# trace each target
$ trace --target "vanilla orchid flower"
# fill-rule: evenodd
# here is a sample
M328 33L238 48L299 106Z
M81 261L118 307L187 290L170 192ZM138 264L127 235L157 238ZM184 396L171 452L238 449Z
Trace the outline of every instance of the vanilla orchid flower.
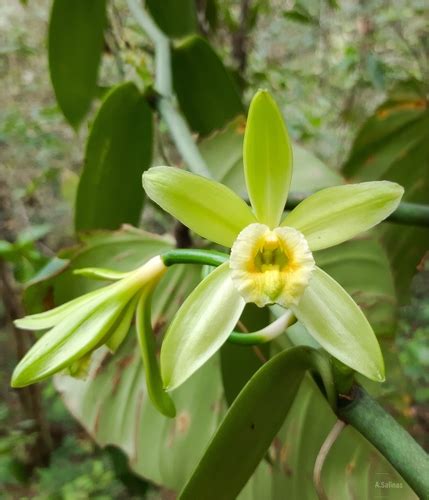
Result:
M214 354L227 339L240 317L247 301L259 305L278 304L291 311L323 348L340 361L371 379L381 381L385 378L383 359L375 334L363 313L346 291L331 277L315 265L312 252L337 245L378 224L397 208L404 189L395 183L385 181L371 182L327 188L311 195L284 217L283 213L292 177L292 150L281 112L267 91L258 91L251 104L244 139L243 154L245 179L251 207L226 186L209 179L172 167L153 167L143 174L143 185L148 197L192 230L208 240L231 249L230 259L207 276L188 297L177 313L168 330L161 349L161 371L165 387L170 390L180 385Z
M112 280L114 283L86 294L48 311L28 316L15 321L15 325L19 328L30 330L48 330L30 349L15 368L11 383L13 387L22 387L42 380L65 369L72 375L78 375L82 369L88 366L91 353L104 344L114 353L122 343L129 331L136 309L143 310L145 301L150 297L150 293L167 269L160 256L156 256L131 272L122 273L104 269L90 268L77 270L74 272L95 279ZM144 332L139 333L139 341L145 343ZM145 329L138 324L138 330ZM173 413L170 408L166 412ZM145 354L146 358L151 359Z

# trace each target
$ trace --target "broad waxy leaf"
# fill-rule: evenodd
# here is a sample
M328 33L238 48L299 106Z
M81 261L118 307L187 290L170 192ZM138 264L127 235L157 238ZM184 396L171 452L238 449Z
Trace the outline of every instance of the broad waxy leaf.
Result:
M174 318L167 332L162 345L160 359L162 376L165 387L171 390L180 385L205 363L222 345L227 339L240 317L245 305L243 298L239 295L232 282L230 275L229 262L226 262L208 275L188 297Z
M269 359L270 349L270 344L259 345L257 350L244 346L226 342L222 347L220 352L222 376L223 387L226 401L230 405L250 378L260 367L263 359ZM270 323L270 312L268 308L259 308L255 304L247 303L240 319L240 323L253 331L260 329L266 326Z
M153 18L164 33L171 37L181 37L197 31L197 20L195 0L146 0L146 6Z
M256 221L252 212L246 203L227 187L203 177L172 167L153 167L143 175L143 186L148 196L162 208L198 234L207 239L224 246L230 247L233 243L241 230L246 226Z
M312 251L319 250L333 246L348 240L360 233L368 230L383 220L395 210L399 203L404 189L396 183L385 181L378 181L342 186L330 187L309 196L288 214L282 223L283 226L290 226L299 230L305 237Z
M286 127L281 113L271 95L266 91L258 91L251 103L245 132L243 149L244 169L247 189L251 203L258 221L274 228L278 226L284 209L292 177L292 150Z
M330 186L341 185L344 181L343 177L335 170L331 168L323 162L311 152L307 149L295 143L293 146L293 167L291 191L300 192L317 191Z
M106 23L106 0L54 0L50 19L48 47L49 51L49 69L57 101L65 117L73 127L77 128L88 111L92 100L96 93L97 75L103 47L103 33Z
M138 224L143 203L144 194L140 184L141 173L149 166L152 157L153 125L152 113L144 97L133 83L125 83L113 89L106 97L94 121L86 147L85 162L78 189L76 203L75 222L76 230L101 229L117 229L122 223Z
M373 180L381 178L397 182L405 188L404 201L429 204L429 133L429 112L423 84L416 84L416 82L403 82L400 88L396 89L388 101L381 105L362 127L355 141L349 158L343 168L346 175L358 180ZM409 294L409 286L418 264L429 247L429 233L428 229L394 224L389 224L382 231L387 250L392 263L397 288L401 302L406 300Z
M153 257L171 249L174 243L172 239L164 237L131 227L125 227L118 231L97 231L80 234L81 245L63 252L63 256L69 258L71 262L66 271L56 277L53 283L53 293L55 303L62 304L88 292L98 289L104 285L100 282L75 274L75 270L101 264L105 267L120 272L126 272L131 271L143 264Z
M272 441L282 425L292 405L306 370L314 367L314 357L320 355L309 347L296 347L279 354L266 363L249 381L234 401L187 484L179 497L181 500L201 498L206 500L235 499L252 474L270 446Z
M255 473L238 496L238 500L285 500L285 491L289 499L306 500L318 500L312 477L316 457L326 437L336 421L336 417L311 379L305 376L285 423L271 446L268 454L271 464L263 459ZM323 468L322 481L328 499L355 500L374 500L379 492L375 485L383 477L393 482L403 483L401 489L389 489L384 496L389 500L417 500L417 497L406 483L376 449L357 432L351 426L347 426L340 434L328 456Z
M201 37L193 35L173 47L172 56L172 68L174 88L181 108L191 128L196 132L205 135L226 125L230 120L244 111L240 96L235 84L221 60L207 41Z
M56 383L68 408L100 445L114 444L121 447L128 455L132 469L149 480L178 492L190 477L225 412L218 360L216 356L202 367L195 375L172 394L177 408L177 418L170 419L160 414L153 406L146 393L143 367L132 334L129 340L114 357L97 359L86 381L60 376L56 377ZM238 500L284 500L286 490L290 497L305 500L318 500L311 478L315 460L321 445L337 419L313 382L305 377L285 423L270 448L268 455L272 463L262 460L255 473L238 496ZM374 500L374 484L383 473L394 482L403 482L401 490L389 490L388 500L417 500L416 496L383 457L349 425L341 434L328 458L323 470L323 481L328 497L355 500L354 492L359 491L359 500ZM183 271L179 279L176 283L183 283Z
M345 290L332 278L318 267L312 273L311 280L298 305L291 308L298 319L325 350L348 366L360 373L373 380L384 381L384 365L381 351L374 333L364 314Z

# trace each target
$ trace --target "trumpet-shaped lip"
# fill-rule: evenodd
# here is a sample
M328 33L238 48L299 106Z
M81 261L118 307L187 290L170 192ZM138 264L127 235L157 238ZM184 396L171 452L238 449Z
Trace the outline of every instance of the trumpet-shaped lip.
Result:
M232 248L230 260L231 275L234 284L246 302L252 302L262 307L268 304L277 303L285 307L298 304L301 297L309 282L315 264L312 254L304 237L299 231L290 227L281 227L271 230L267 225L255 223L248 226L240 232Z

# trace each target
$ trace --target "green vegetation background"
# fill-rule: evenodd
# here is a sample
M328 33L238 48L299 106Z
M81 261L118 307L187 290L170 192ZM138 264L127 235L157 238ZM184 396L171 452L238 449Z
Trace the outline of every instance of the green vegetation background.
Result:
M351 0L341 1L339 9L333 9L325 2L260 1L254 25L248 33L246 67L244 73L238 70L243 58L232 50L240 1L220 0L219 21L221 28L212 42L226 62L237 69L237 80L244 76L249 83L249 95L259 87L267 87L282 105L292 136L332 167L339 168L346 158L360 125L385 98L387 92L396 82L412 77L428 82L429 70L427 21L424 17L424 1L410 0L355 2ZM37 232L45 235L31 250L31 257L20 266L17 281L26 281L38 260L73 242L72 211L78 177L82 164L86 130L75 133L65 122L56 105L48 74L46 35L50 4L49 0L30 0L26 6L17 0L0 2L0 239L8 239ZM35 458L37 445L32 432L32 423L23 412L16 392L9 389L9 376L16 361L14 344L5 309L0 300L0 498L74 499L132 498L147 485L128 470L124 456L117 449L100 450L70 416L50 383L43 384L42 390L44 410L52 430L54 448L49 464ZM425 264L414 281L411 303L401 309L400 334L396 341L403 373L397 386L386 388L384 396L391 411L425 447L429 448L429 265ZM113 53L106 53L102 70L102 84L110 85L118 63ZM123 51L125 63L141 56L141 72L151 75L151 59L142 51L137 53L131 49ZM128 11L119 0L116 14L126 38L133 39L133 33L126 30ZM146 498L168 498L168 492L160 492L148 486ZM146 211L145 224L156 228L156 220Z

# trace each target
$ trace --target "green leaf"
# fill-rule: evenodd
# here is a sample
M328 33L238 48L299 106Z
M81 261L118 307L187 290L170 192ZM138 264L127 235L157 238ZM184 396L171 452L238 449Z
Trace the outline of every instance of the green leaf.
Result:
M191 173L172 167L153 167L143 175L143 186L148 196L166 211L179 220L188 227L203 237L221 245L231 247L239 233L244 227L256 221L250 209L245 202L227 187L219 183Z
M287 491L287 498L303 500L318 500L312 479L315 459L324 441L337 419L310 377L305 376L294 403L282 428L270 447L269 454L270 463L262 461L255 473L238 496L238 500L284 500ZM322 482L328 499L361 500L373 500L379 490L374 487L381 476L395 483L402 483L402 488L388 490L387 500L417 500L416 495L381 454L351 426L347 426L341 433L327 457L322 474Z
M386 252L380 243L374 237L356 240L351 240L335 247L323 250L314 255L317 265L338 282L350 295L361 308L378 337L383 336L391 336L396 332L397 318L397 301L392 270Z
M117 229L122 223L138 224L143 203L143 193L140 182L142 172L149 166L152 158L153 125L151 111L144 97L133 83L125 83L113 89L106 97L94 121L86 147L85 162L78 189L76 203L75 224L76 230L99 229Z
M15 245L5 240L0 240L0 259L8 260L12 260L17 257L18 257L20 251L16 249Z
M366 121L355 140L349 158L343 168L346 175L361 180L387 179L403 185L405 189L404 201L429 204L429 177L427 173L429 169L429 112L426 99L422 90L423 85L415 82L404 82L385 103L377 109L374 115ZM391 260L399 296L402 302L406 301L409 294L409 287L417 266L429 246L429 233L427 229L393 224L389 224L382 231L387 251Z
M356 371L373 380L384 381L384 365L380 348L374 333L364 314L345 290L333 279L322 270L316 267L312 274L309 286L306 289L298 305L291 308L298 319L326 351Z
M172 394L178 411L176 419L170 419L160 414L153 406L147 395L143 368L134 338L132 334L114 357L101 355L96 358L86 381L58 375L55 380L66 405L86 430L101 447L110 444L121 447L128 456L132 469L152 482L174 491L179 491L190 477L225 412L218 357L214 358ZM268 453L272 465L263 460L239 496L237 500L284 500L285 490L291 498L302 500L318 500L311 478L315 460L321 446L336 419L319 390L309 377L305 378L286 420ZM418 500L408 486L381 454L348 425L338 439L324 466L322 478L328 497L352 500L354 492L359 491L359 500L373 500L375 483L383 473L393 482L403 482L403 488L389 491L389 500ZM182 286L189 273L189 265L186 271L172 268L169 281L165 279L158 298L162 299L167 289L176 301L191 283ZM156 323L174 312L175 303L153 318Z
M295 143L293 146L293 162L294 166L293 170L291 190L297 192L317 191L327 187L338 185L344 182L343 177L336 171L330 168L312 153L300 145Z
M188 482L179 497L181 500L202 498L206 500L229 499L236 498L269 448L275 436L280 429L291 407L305 373L309 369L314 368L314 358L321 355L307 347L295 347L279 354L266 363L250 380L233 403Z
M191 128L196 132L205 135L224 126L233 118L239 114L243 113L243 107L240 96L233 80L221 60L207 41L198 36L192 36L173 47L172 59L173 84L181 108Z
M250 106L244 139L243 151L245 179L250 200L258 221L274 228L278 226L284 209L290 185L292 173L292 150L284 120L276 103L267 91L259 91L253 99Z
M303 24L311 25L315 25L319 24L318 19L313 17L310 13L305 7L305 6L301 4L297 4L293 9L289 10L283 12L283 17L292 21L297 22Z
M289 213L283 221L281 226L291 226L303 233L312 251L319 250L333 246L348 240L361 233L368 230L382 221L395 210L399 203L403 193L403 188L398 184L386 181L378 181L327 188L308 197Z
M240 317L245 305L244 301L235 288L230 277L229 263L227 262L220 266L206 277L189 296L177 313L169 327L162 345L160 358L161 364L161 372L165 387L169 390L176 388L184 382L214 354L227 339Z
M197 31L197 18L195 4L194 0L161 0L146 0L146 5L151 15L164 33L171 37L181 37Z
M245 120L244 116L239 116L224 128L200 142L199 149L205 161L215 180L221 182L229 187L242 197L248 198L244 179L243 156L243 141L245 126ZM334 185L342 184L343 179L337 172L331 169L311 153L297 144L293 144L293 166L291 191L298 192L316 191Z
M47 305L46 299L49 292L52 279L66 269L69 263L68 260L59 258L55 256L50 260L33 276L31 280L26 282L22 297L25 310L28 314L33 314L46 309Z
M80 234L80 245L60 254L72 261L66 271L57 276L52 284L55 303L60 304L79 297L83 294L103 287L102 283L75 274L75 270L91 266L95 264L101 264L107 268L121 272L131 271L143 264L153 257L173 248L174 243L172 239L153 234L148 232L130 227L125 227L118 231L96 231Z
M230 405L250 378L260 367L264 359L269 359L270 348L269 344L258 346L257 350L245 346L232 344L231 342L226 342L222 347L220 353L223 385L226 399L229 405ZM270 323L270 314L268 308L260 308L250 302L246 306L239 321L248 329L253 331L258 330L266 326Z
M29 245L34 242L41 239L45 236L52 230L52 226L49 224L42 224L38 225L30 226L25 229L19 233L16 243L18 247L23 247Z
M77 128L89 109L92 100L96 93L97 76L103 47L103 32L106 25L106 0L54 0L50 19L48 47L49 51L49 66L51 78L58 103L65 117L73 127Z

